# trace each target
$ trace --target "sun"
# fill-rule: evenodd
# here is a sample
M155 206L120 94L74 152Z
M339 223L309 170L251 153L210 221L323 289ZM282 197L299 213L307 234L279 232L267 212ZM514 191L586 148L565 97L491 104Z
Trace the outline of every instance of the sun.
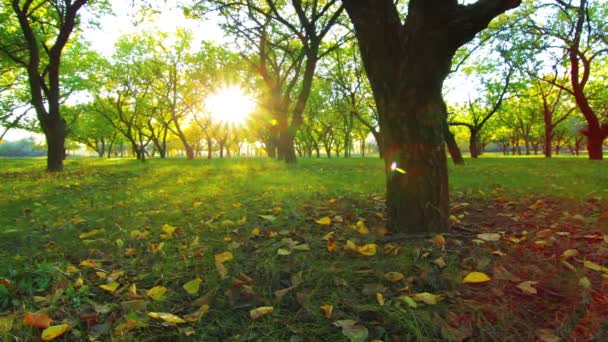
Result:
M254 100L240 88L236 86L232 86L230 87L222 88L208 96L206 102L208 110L214 120L237 125L244 124L248 116L253 112L255 105Z

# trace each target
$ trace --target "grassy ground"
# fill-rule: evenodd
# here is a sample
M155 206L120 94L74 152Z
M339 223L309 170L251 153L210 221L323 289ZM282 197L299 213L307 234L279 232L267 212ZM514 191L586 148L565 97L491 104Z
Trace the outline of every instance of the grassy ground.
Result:
M62 339L122 340L299 341L378 339L385 341L431 340L457 340L472 336L476 340L532 340L547 332L561 338L606 336L602 292L608 289L608 270L584 268L586 259L600 266L608 260L607 226L608 168L605 162L592 162L579 158L481 158L450 170L454 227L445 244L427 241L392 241L383 226L383 171L381 160L371 158L344 160L303 160L292 168L264 158L217 161L151 160L144 164L131 160L69 159L64 173L55 176L43 173L44 159L0 159L0 337L28 340L40 335L40 329L22 323L25 311L48 314L56 324L68 323L70 330ZM468 271L482 271L492 276L492 282L476 285L461 284ZM414 309L407 300L422 292L441 296L438 305L419 303ZM149 316L149 312L165 312L189 318L189 323L171 324ZM377 252L372 256L344 249L348 240L359 246L377 243ZM516 288L518 278L537 281L538 294L530 295ZM273 313L255 320L250 317L250 309L273 306ZM500 241L479 242L476 233L502 232ZM191 295L181 286L199 277L203 280L197 292ZM156 287L168 290L161 300L153 300L147 291ZM217 264L214 256L230 251L234 259ZM567 248L581 253L572 260L560 257ZM389 272L404 274L404 279L393 282ZM329 226L315 222L324 217L332 218ZM319 307L332 305L331 316ZM107 290L99 286L117 284L119 288ZM500 271L505 264L514 278ZM584 276L590 286L579 285ZM574 269L564 269L563 260ZM333 241L337 250L328 250Z

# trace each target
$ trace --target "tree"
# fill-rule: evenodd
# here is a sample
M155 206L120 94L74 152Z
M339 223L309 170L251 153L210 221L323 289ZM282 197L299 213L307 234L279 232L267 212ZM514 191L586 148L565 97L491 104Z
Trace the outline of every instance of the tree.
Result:
M608 14L608 7L605 2L582 0L577 2L570 0L554 0L542 8L552 10L548 16L539 16L530 19L528 25L532 28L532 32L543 37L545 49L561 49L561 54L553 53L554 68L563 67L569 72L569 86L564 85L559 78L542 78L546 81L572 95L588 126L582 131L587 138L587 149L590 160L601 160L603 156L602 146L604 141L608 136L608 122L602 120L602 108L594 107L589 85L593 78L593 71L599 61L608 54L606 32L608 28L608 24L605 19Z
M413 234L447 230L449 226L447 161L445 155L444 136L447 112L442 95L443 82L450 71L452 59L457 49L474 38L476 34L486 28L492 19L510 9L519 6L520 0L480 0L471 5L461 5L455 0L410 0L404 23L393 0L343 0L347 12L354 26L362 57L378 108L385 145L384 157L387 173L387 203L388 225L393 231ZM406 173L390 172L396 166L405 169Z
M61 114L61 86L60 82L62 53L69 42L70 37L79 22L78 13L88 2L94 2L87 0L54 0L44 1L24 0L11 0L0 3L0 15L6 19L0 29L0 36L3 40L0 44L0 53L7 57L27 71L31 103L35 110L38 120L46 138L47 146L47 170L51 172L63 170L63 160L65 156L65 139L68 133L65 121Z

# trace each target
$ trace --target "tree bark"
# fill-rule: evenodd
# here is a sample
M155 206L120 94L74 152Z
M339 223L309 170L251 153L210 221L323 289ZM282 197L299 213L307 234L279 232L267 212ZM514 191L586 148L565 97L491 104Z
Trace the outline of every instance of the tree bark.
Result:
M458 48L473 39L476 34L485 28L494 17L519 4L518 0L489 1L481 0L470 6L458 5L458 1L432 0L410 0L406 22L402 23L399 13L393 0L343 0L347 12L354 26L362 57L377 105L380 118L380 129L384 136L384 157L387 174L386 184L388 227L390 231L414 235L448 231L449 226L448 193L448 180L444 133L447 111L442 95L443 82L450 71L453 56ZM406 173L396 172L394 164Z

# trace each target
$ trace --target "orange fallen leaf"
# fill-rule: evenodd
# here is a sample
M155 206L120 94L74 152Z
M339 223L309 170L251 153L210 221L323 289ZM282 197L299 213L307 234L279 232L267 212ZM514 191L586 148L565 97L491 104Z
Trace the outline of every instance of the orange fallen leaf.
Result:
M333 311L333 305L326 304L319 307L323 311L325 318L330 319L332 315Z
M332 238L328 238L327 241L327 250L330 252L335 252L337 248L337 247Z
M24 324L38 328L45 329L51 326L52 321L48 315L41 313L40 314L36 313L26 312L23 321Z
M430 240L434 243L439 246L444 246L446 245L446 241L443 235L436 235Z

